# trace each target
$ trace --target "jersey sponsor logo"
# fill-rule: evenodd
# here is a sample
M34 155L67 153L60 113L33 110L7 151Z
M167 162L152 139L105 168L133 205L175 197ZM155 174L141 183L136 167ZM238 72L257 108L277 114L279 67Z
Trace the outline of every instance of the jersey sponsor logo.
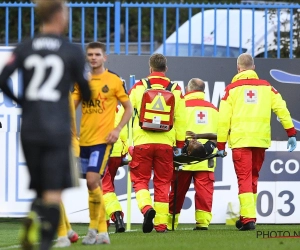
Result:
M32 45L33 50L41 50L43 49L55 51L59 50L59 49L61 46L62 42L59 40L55 38L45 37L40 37L42 38L37 38L33 40Z
M208 120L208 115L207 111L203 110L202 111L200 110L201 111L196 111L195 115L197 116L195 116L196 120L196 124L207 124Z
M256 104L257 102L257 90L253 89L252 90L246 89L244 91L244 98L246 103L252 103Z
M106 84L102 89L103 94L104 93L107 93L109 90L108 86Z
M101 97L103 96L99 93L98 92L98 96L95 98L88 101L83 101L82 104L82 113L85 114L92 114L96 113L101 114L105 111L105 103L107 99L105 96Z

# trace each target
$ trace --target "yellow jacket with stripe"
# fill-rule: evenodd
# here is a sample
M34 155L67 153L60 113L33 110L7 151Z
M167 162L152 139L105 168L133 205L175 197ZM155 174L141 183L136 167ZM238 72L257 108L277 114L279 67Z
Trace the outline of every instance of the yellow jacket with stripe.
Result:
M195 92L189 92L184 96L186 108L187 131L192 131L197 134L204 133L217 133L218 117L218 109L214 105L209 102L204 100L204 92L197 91ZM189 171L214 171L216 164L216 160L214 157L214 168L208 168L208 160L203 161L199 163L184 166L182 170ZM198 139L203 144L208 140L206 139Z
M219 119L217 137L217 146L219 150L224 150L227 140L231 148L253 147L268 148L271 143L271 128L270 124L271 120L271 110L275 113L289 136L292 136L296 134L293 123L285 102L277 90L270 85L267 81L259 79L255 71L251 70L247 70L241 72L234 77L231 84L230 84L225 88L225 92L220 103L219 114Z
M130 91L129 97L133 107L137 112L134 119L133 124L133 137L134 145L149 144L155 143L160 144L166 144L172 146L176 145L177 147L182 148L184 144L186 129L185 106L184 99L182 95L180 86L178 84L172 92L175 98L174 121L173 127L170 131L166 132L162 132L148 131L141 129L139 125L139 118L138 118L141 106L142 97L144 92L146 88L141 80L134 85ZM162 73L160 72L154 72L148 76L152 88L166 88L171 80Z
M114 143L112 152L110 156L111 157L120 157L125 155L128 151L128 145L127 141L128 137L128 127L129 126L125 125L120 132L118 140ZM115 118L115 127L117 127L119 123L120 122L124 112L124 110L123 106L118 106Z

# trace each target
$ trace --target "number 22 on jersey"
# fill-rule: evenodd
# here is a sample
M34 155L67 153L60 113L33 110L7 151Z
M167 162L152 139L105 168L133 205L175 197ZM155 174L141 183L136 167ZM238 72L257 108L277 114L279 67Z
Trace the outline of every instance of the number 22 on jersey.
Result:
M56 88L60 82L63 76L64 70L64 64L62 60L59 56L55 55L48 55L42 58L40 55L34 54L25 59L24 66L27 70L34 69L33 74L28 86L25 92L25 99L32 101L39 101L37 100L55 102L59 100L62 94ZM45 79L47 69L51 68L49 76Z

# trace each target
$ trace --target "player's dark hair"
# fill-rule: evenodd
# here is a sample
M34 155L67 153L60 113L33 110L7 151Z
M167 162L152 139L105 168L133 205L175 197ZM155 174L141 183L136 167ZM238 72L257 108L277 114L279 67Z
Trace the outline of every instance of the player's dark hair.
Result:
M93 49L98 48L102 49L103 52L106 53L106 44L99 42L95 41L97 42L92 42L88 43L88 45L86 47L86 51L89 49Z
M36 5L35 9L37 16L42 23L49 23L52 19L54 15L58 12L63 11L64 5L65 5L65 1L63 0L50 0L52 1L46 0L36 0Z
M213 153L214 149L216 148L216 144L215 143L211 141L207 141L206 143L201 146L194 148L190 155L190 156L203 158Z
M201 145L202 146L198 145L200 146L196 147L191 151L190 156L201 158L204 158L206 156L206 152L203 146Z

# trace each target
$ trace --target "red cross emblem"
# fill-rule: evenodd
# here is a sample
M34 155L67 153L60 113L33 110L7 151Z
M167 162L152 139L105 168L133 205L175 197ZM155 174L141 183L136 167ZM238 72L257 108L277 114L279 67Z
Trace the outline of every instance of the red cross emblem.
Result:
M251 91L253 90L250 90L247 94L248 97L252 98L252 97L256 95Z
M202 120L205 116L205 114L200 111L200 112L197 116Z

